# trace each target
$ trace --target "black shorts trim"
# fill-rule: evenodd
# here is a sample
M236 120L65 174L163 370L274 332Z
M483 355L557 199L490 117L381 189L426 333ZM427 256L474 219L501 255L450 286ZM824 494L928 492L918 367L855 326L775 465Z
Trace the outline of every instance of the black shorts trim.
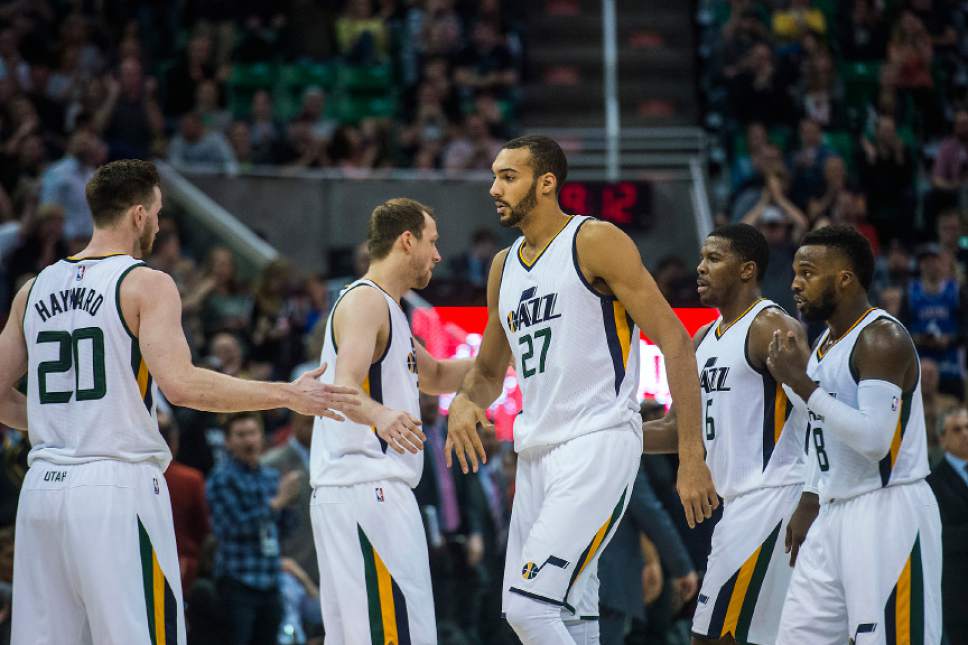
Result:
M565 602L556 600L517 588L511 586L508 590L513 593L535 600L547 603L564 608L574 615L576 612L574 607Z

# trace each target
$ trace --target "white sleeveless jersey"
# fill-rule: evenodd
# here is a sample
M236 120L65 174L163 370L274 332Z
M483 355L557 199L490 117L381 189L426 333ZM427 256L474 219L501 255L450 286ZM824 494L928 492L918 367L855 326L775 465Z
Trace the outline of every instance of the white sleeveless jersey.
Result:
M346 419L342 423L318 416L314 422L310 461L310 477L312 486L344 486L389 479L400 479L413 488L419 483L423 468L423 452L399 454L378 437L375 428L358 424ZM359 280L347 286L337 300L328 318L321 360L330 366L320 379L325 383L332 383L335 377L338 347L334 337L333 322L335 312L345 294L356 288L375 288L386 298L390 325L390 334L387 347L378 361L371 365L362 387L374 400L393 410L404 411L420 419L418 380L415 346L407 316L397 302L377 285L369 280Z
M131 334L122 318L119 299L121 281L128 272L144 263L127 255L114 255L101 258L64 259L42 270L32 286L26 304L23 324L28 356L28 424L31 446L28 462L40 459L59 464L77 464L106 458L130 462L152 461L165 470L172 456L158 429L155 412L156 389L149 371L141 355L138 340Z
M901 394L900 413L888 454L878 462L872 461L855 451L832 434L823 432L824 419L809 411L809 458L816 459L819 467L819 489L822 502L849 498L888 486L912 482L925 478L929 473L923 405L919 374L914 392ZM859 383L849 363L857 341L864 329L877 320L886 318L900 324L897 320L881 309L871 308L851 329L823 353L819 352L829 335L829 328L821 337L808 362L808 375L825 391L851 407L857 408Z
M628 427L640 432L637 395L639 376L639 330L617 298L600 296L586 281L578 265L576 235L588 217L574 216L529 265L520 254L525 238L520 238L510 247L504 263L499 299L499 313L512 353L523 400L523 409L514 424L514 448L519 452L537 447L557 444L579 436L611 428Z
M781 385L776 382L765 368L757 370L750 364L748 352L749 331L756 317L764 310L779 306L770 300L759 299L730 326L721 317L709 328L696 351L704 426L706 457L718 494L727 499L757 489L802 483L804 479L804 424L795 422L803 415L793 415L793 407Z

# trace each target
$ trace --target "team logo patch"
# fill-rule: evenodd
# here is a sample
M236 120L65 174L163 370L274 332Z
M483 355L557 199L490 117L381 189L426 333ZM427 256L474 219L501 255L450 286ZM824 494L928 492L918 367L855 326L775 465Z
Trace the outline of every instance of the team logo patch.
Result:
M872 634L876 631L877 623L865 623L863 624L859 624L857 628L853 637L849 639L849 645L854 645L857 641L858 636L862 634Z
M899 401L898 397L894 396L892 398L891 407L891 411L895 413L898 409L899 405Z
M698 602L701 604L705 604L709 601L709 597L708 596L703 594L699 594L698 597Z
M159 483L157 478L153 478L153 486L154 492L157 496L158 495L160 494L160 490Z
M375 490L376 500L381 503L385 501L382 487L376 487Z
M86 266L81 266L77 267L76 280L80 282L83 278L86 270Z
M549 565L564 569L565 569L569 566L569 562L555 556L549 556L541 566L537 566L535 562L527 562L522 568L522 577L527 580L535 578L545 566Z

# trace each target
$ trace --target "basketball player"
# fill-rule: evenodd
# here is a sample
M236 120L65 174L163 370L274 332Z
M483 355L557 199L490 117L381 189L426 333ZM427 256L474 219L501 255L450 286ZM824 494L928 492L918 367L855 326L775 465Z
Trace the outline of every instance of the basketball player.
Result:
M774 330L802 337L802 326L771 301L763 298L759 286L768 264L769 252L766 240L756 228L745 224L730 224L708 235L701 250L697 284L702 304L720 309L719 318L698 330L695 339L704 421L706 456L718 494L724 498L724 513L714 530L711 550L693 622L694 643L752 643L770 645L775 642L782 605L792 571L783 553L801 541L806 527L792 518L800 500L804 478L803 440L806 421L802 413L796 416L785 392L767 371L766 361ZM675 411L663 418L643 425L646 452L671 452L675 451Z
M807 234L795 256L793 290L795 303L805 320L826 321L827 327L813 353L790 332L775 332L766 363L772 375L807 403L811 482L818 482L821 509L801 549L782 613L777 642L783 645L810 645L920 643L937 645L941 638L941 527L938 506L925 478L929 471L918 356L907 330L895 318L871 306L867 295L875 263L868 241L850 226L831 226Z
M503 612L524 644L598 643L598 558L625 509L641 455L641 424L637 399L639 326L661 347L668 361L672 392L683 402L679 487L690 526L710 515L718 502L703 458L698 423L699 400L694 355L687 335L646 269L632 240L613 225L561 212L557 197L567 173L567 161L559 145L546 137L529 136L506 143L491 166L495 177L491 190L502 226L519 227L524 235L495 258L488 279L488 319L479 354L450 409L448 443L465 473L486 458L474 426L487 423L483 410L499 395L512 354L523 397L523 410L515 425L515 448L519 456L505 570Z
M339 418L330 408L351 409L355 390L319 384L320 369L290 384L250 382L194 367L182 329L180 296L169 275L147 268L141 260L149 253L158 228L158 214L162 206L159 177L151 162L124 160L101 166L87 184L86 193L96 229L90 242L77 256L61 260L45 269L16 295L8 322L0 338L0 391L7 392L27 373L26 417L0 419L22 428L26 419L31 447L17 514L13 597L12 642L18 645L90 644L111 645L185 644L185 632L179 570L170 503L163 473L172 457L159 431L155 413L156 385L173 404L209 411L226 412L287 407L299 413Z
M328 645L382 643L425 645L437 642L427 544L419 510L412 491L421 478L423 459L418 390L435 395L456 390L470 365L470 360L436 361L413 336L399 301L407 291L426 287L439 260L436 223L431 209L413 200L398 198L378 205L370 215L368 239L370 266L364 277L347 286L329 314L321 362L336 365L331 380L337 384L360 388L367 394L359 410L346 412L352 423L336 424L327 419L315 419L309 471L313 488L311 516L320 572L320 597Z

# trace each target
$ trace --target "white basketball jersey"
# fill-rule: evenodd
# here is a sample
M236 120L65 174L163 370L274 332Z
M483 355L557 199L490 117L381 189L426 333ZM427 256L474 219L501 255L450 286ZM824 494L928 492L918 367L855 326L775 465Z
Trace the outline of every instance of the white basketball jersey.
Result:
M888 454L877 462L870 460L854 450L831 433L823 433L824 419L809 411L809 458L816 459L819 467L819 489L822 502L849 498L888 486L912 482L925 478L929 472L924 414L919 374L913 393L904 393L899 401L900 413ZM886 318L901 323L881 309L871 308L852 328L824 352L820 351L829 335L829 329L822 335L808 362L808 375L825 391L851 407L857 408L859 383L852 371L850 361L856 342L865 328L877 320Z
M28 423L31 446L28 463L40 459L60 464L77 464L105 458L131 462L153 461L164 471L172 456L158 429L155 413L156 387L140 352L138 340L128 330L122 318L119 299L121 281L128 272L143 263L125 254L94 258L61 260L43 270L32 285L26 304L23 324L28 356Z
M398 454L377 436L375 428L355 423L347 419L343 423L317 416L314 423L310 462L310 477L312 486L345 486L388 479L400 479L413 488L420 482L423 466L423 452ZM332 383L335 377L338 347L334 337L333 322L336 309L347 292L356 288L376 288L387 301L390 329L387 347L379 360L371 365L361 388L372 398L390 409L404 411L420 419L418 380L415 346L408 320L400 305L377 285L370 280L357 280L346 287L335 304L328 319L321 359L330 366L320 379L325 383Z
M802 483L804 479L804 424L795 422L792 405L781 385L776 382L765 368L757 370L750 364L747 346L750 328L758 315L766 309L779 306L770 300L759 299L729 327L721 317L709 328L696 351L699 374L707 462L718 493L726 499L757 489Z
M585 280L578 265L576 234L588 217L574 215L530 264L521 255L524 238L520 238L511 246L505 259L499 298L501 321L511 349L523 400L523 409L514 424L514 448L519 452L532 448L557 444L579 436L607 429L625 426L638 429L639 330L617 298L599 295Z

